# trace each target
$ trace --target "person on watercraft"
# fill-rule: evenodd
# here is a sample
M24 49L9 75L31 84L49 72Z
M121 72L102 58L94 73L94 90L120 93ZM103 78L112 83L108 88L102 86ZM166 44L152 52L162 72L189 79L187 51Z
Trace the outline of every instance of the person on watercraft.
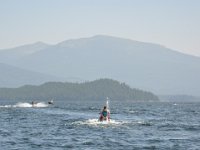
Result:
M33 101L31 103L33 108L37 103L38 102Z
M52 100L47 103L49 104L53 104L53 100Z
M100 117L99 120L101 121L105 121L103 120L107 121L108 120L109 122L110 118L110 113L106 106L105 105L101 113L100 112Z

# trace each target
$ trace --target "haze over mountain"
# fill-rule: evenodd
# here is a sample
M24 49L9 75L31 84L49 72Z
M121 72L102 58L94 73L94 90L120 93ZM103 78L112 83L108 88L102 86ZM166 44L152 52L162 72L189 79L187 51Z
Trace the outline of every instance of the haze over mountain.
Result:
M1 70L0 77L0 87L17 87L23 85L30 84L34 85L38 85L45 82L52 81L60 81L64 79L62 78L61 78L45 74L36 72L23 69L9 65L1 63L0 64L0 72Z
M50 46L50 45L40 42L35 42L37 43L25 45L14 48L12 48L4 50L0 50L0 58L1 62L8 62L9 64L13 64L20 59L20 58L25 57L34 53L41 50L46 48Z
M93 80L101 78L110 78L127 83L132 87L139 88L145 90L151 91L157 94L179 94L200 95L200 82L199 78L200 74L200 58L180 53L160 45L135 41L131 40L108 36L99 35L89 38L84 38L73 40L69 40L53 45L45 45L40 49L35 50L34 44L28 48L32 49L31 53L27 53L19 48L0 51L0 61L7 64L14 65L21 68L65 78L70 77L80 78L86 80ZM16 51L16 55L14 55L12 51ZM18 55L17 51L20 51L21 55Z

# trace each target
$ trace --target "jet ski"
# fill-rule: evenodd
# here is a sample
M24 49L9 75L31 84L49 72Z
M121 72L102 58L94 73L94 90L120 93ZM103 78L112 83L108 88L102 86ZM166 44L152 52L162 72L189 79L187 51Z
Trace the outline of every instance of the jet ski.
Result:
M108 99L107 97L106 107L105 105L103 109L100 113L100 115L98 120L101 122L104 121L108 121L106 122L110 121L110 112L108 103Z
M34 107L36 106L38 102L34 101L31 102L33 108Z
M102 111L100 114L99 120L100 122L107 121L107 122L110 121L110 114L111 113L107 112L107 116L104 116Z
M53 104L53 100L52 100L47 103L49 104Z

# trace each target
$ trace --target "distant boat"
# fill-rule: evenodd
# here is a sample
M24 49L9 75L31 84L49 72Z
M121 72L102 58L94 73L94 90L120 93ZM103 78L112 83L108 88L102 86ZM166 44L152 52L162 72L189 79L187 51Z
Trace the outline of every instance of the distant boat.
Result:
M36 106L38 102L34 101L31 102L33 108L34 107Z
M53 100L52 100L47 103L49 104L53 104Z

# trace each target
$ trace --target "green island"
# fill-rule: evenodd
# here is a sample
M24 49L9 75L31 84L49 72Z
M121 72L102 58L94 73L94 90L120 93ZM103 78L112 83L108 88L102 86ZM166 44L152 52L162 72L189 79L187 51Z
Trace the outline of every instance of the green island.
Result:
M113 100L120 101L124 100L137 101L159 101L159 98L155 95L153 93L134 88L129 87L127 84L118 82L118 81L110 79L98 79L98 80L87 82L81 83L59 82L48 82L38 86L28 85L23 86L18 88L0 88L0 100L44 100L48 99L63 100L93 100L91 101L106 99L104 98L108 97Z

